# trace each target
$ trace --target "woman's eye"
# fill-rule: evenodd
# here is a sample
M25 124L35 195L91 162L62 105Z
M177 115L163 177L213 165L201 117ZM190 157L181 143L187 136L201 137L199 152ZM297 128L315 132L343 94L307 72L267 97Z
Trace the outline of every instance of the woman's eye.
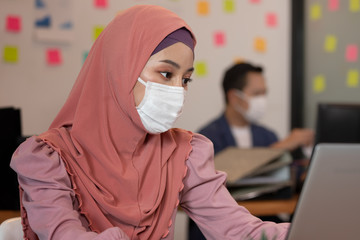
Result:
M169 79L170 77L171 79L171 73L169 72L161 72L161 73L164 77Z
M182 80L184 85L186 85L193 80L190 78L183 78L183 80Z

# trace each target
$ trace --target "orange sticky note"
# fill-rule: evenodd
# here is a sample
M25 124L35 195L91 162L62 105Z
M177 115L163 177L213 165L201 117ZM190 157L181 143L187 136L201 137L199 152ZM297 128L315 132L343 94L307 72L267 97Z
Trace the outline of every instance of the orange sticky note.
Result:
M107 8L108 4L108 1L106 0L94 0L94 6L98 8Z
M10 32L17 32L21 31L21 18L19 16L9 15L6 20L6 30Z
M335 11L339 9L339 0L328 0L328 7L329 11Z
M351 69L353 70L349 70L347 74L347 86L351 88L354 88L359 87L359 71L355 69Z
M3 52L3 60L6 62L10 63L14 63L18 62L18 50L17 46L5 46Z
M266 40L264 38L258 37L254 39L254 47L255 51L260 52L266 52Z
M214 33L214 45L217 46L224 46L226 44L226 40L225 33L222 31L218 31Z
M46 54L47 63L50 65L60 65L62 63L62 59L61 52L60 50L55 48L50 48L52 49L47 49Z
M345 57L348 62L356 62L358 58L358 46L354 44L353 44L346 46L346 52Z
M266 16L266 25L269 27L276 27L277 25L277 15L274 13L267 13Z
M310 18L313 20L317 20L321 18L322 14L322 9L320 4L314 4L310 6Z
M97 38L101 33L104 29L105 27L101 25L97 25L99 26L95 26L93 30L93 39L96 40Z
M239 64L247 61L243 58L241 57L235 57L233 60L234 64Z
M202 61L199 61L195 63L195 74L198 76L203 76L207 75L207 66L206 62Z
M313 82L313 91L316 93L320 93L324 91L326 87L326 81L324 76L322 75L318 75L314 77Z
M207 1L198 1L197 4L197 11L198 15L208 15L209 13L209 7L210 9L209 2Z

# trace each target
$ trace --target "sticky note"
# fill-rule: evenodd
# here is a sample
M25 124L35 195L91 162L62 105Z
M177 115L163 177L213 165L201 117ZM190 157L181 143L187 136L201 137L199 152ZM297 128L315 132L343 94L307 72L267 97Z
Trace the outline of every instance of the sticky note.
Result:
M214 45L217 46L224 46L226 44L226 40L225 33L222 31L218 31L214 33Z
M349 0L349 8L350 12L359 12L360 10L360 0Z
M326 52L330 52L330 53L335 51L337 46L337 40L336 36L332 35L327 35L325 39L324 45L324 49Z
M205 1L198 1L197 6L197 11L198 15L202 15L204 16L209 14L209 10L210 6L209 7L209 2Z
M322 9L320 4L312 4L310 7L310 19L313 20L317 20L321 18L322 14Z
M250 3L260 3L261 0L250 0Z
M47 28L51 26L51 17L48 15L40 19L37 19L35 22L35 26L38 27L45 27Z
M339 0L328 0L328 7L329 11L335 11L339 9Z
M203 76L207 75L207 66L206 62L202 61L199 61L195 63L195 74L198 76Z
M47 49L46 54L46 59L48 64L51 65L60 65L62 63L62 59L60 50L55 48L51 48L53 49Z
M223 0L223 6L224 12L229 13L231 13L235 11L235 4L234 0Z
M45 4L43 0L36 0L35 3L36 8L44 8L45 6Z
M21 18L19 16L9 15L6 20L6 30L12 32L17 32L21 31Z
M100 26L95 26L93 32L93 39L96 40L97 38L101 33L103 31L105 27L103 26L98 25Z
M351 69L353 70L349 70L347 74L347 86L351 88L354 88L359 87L359 71L355 69Z
M266 16L266 25L269 27L276 27L277 25L277 17L276 13L267 13Z
M266 40L264 38L258 37L254 39L254 47L255 51L260 52L266 52Z
M316 93L320 93L324 91L326 87L326 83L325 78L323 75L318 75L314 77L313 82L313 91Z
M3 60L6 62L10 63L14 63L18 62L18 48L15 46L5 46L3 52Z
M239 64L245 62L246 62L244 58L239 57L235 57L233 60L234 65L235 64Z
M348 62L356 62L358 58L358 46L354 44L353 44L346 46L346 52L345 57Z
M89 51L85 51L83 54L83 63L84 63L88 55Z
M98 8L107 8L108 4L108 1L106 0L94 0L94 6Z

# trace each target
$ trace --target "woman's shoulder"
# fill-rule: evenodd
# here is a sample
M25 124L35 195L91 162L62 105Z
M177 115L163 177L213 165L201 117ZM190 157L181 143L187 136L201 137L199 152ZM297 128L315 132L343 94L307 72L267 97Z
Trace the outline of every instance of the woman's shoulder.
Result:
M28 138L21 144L19 146L13 154L10 164L11 168L19 174L26 176L29 175L33 176L37 173L41 174L47 172L51 172L52 169L59 167L59 165L64 165L60 159L59 154L55 151L48 145L36 136L33 136Z

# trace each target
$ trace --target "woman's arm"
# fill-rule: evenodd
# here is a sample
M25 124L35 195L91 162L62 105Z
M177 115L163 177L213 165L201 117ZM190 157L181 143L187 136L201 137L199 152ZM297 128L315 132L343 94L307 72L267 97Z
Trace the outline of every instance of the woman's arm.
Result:
M284 239L288 230L289 224L277 224L270 222L264 222L250 214L248 210L241 206L239 206L229 193L224 185L226 178L226 174L216 171L214 167L214 163L212 143L202 135L195 134L192 142L193 150L187 162L188 170L187 174L183 181L185 186L181 194L181 206L184 210L197 224L207 239L260 239L264 231L271 240L276 236L276 239Z
M20 186L23 190L21 201L26 211L30 226L40 239L75 239L79 240L84 239L95 239L99 240L104 239L120 240L129 238L117 227L108 229L100 234L90 231L87 226L87 223L84 217L80 215L75 194L71 186L71 182L66 170L65 165L57 153L45 143L37 141L32 137L22 144L14 154L10 165L17 173Z

